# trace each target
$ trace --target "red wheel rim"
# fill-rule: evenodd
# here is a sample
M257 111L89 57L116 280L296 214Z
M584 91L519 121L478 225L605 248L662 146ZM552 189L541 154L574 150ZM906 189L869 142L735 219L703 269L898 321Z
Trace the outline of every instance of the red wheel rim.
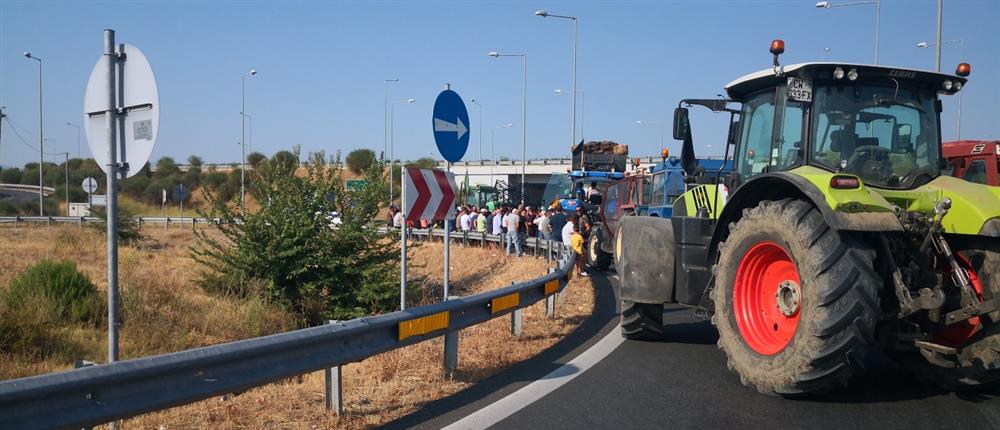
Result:
M935 335L933 341L936 343L952 347L957 347L965 344L979 329L981 325L980 318L977 316L962 322L949 325ZM970 283L975 291L978 298L983 300L983 289L980 280L967 259L959 255L955 255L958 262L966 271L969 276ZM945 276L950 276L950 269Z
M793 338L799 322L802 297L800 288L801 282L795 264L783 247L773 242L762 242L755 245L747 251L739 265L734 282L733 307L738 328L743 339L752 350L763 355L774 355L783 350Z

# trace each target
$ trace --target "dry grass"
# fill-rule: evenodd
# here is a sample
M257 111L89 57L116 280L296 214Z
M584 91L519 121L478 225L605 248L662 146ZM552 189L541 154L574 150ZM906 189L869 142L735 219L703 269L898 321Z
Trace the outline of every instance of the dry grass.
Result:
M255 389L237 396L212 399L131 419L125 422L124 428L215 428L240 429L303 428L366 428L380 425L419 409L423 404L454 393L548 347L573 330L593 309L594 298L588 279L574 278L554 319L545 318L543 302L532 306L524 311L524 333L516 338L510 334L510 318L500 318L460 332L459 369L453 379L443 377L443 342L440 338L386 353L344 367L345 416L338 417L323 410L323 372ZM192 236L186 229L147 228L143 231L152 237L150 244L136 249L121 248L121 275L127 319L122 334L122 350L124 358L185 349L284 330L292 319L265 303L209 296L192 283L198 267L186 251ZM74 261L102 291L106 288L104 241L96 233L76 227L0 228L0 288L5 288L12 276L43 257ZM543 259L504 257L502 251L452 246L452 294L464 295L505 286L513 280L526 280L541 275L547 267ZM424 301L441 294L442 244L432 243L413 248L411 273L428 287ZM30 363L0 356L0 379L64 369L69 366L64 357ZM101 330L75 330L75 344L84 345L88 360L103 361L104 336Z

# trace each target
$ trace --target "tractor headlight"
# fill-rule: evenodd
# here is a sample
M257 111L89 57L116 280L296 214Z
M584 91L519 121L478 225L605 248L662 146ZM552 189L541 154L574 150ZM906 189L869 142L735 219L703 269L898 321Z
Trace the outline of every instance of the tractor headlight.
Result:
M852 68L847 74L848 79L851 81L855 81L858 77L858 73L856 69Z
M950 80L945 80L943 83L943 88L948 91L952 90L953 86L953 82Z
M836 67L833 73L833 78L838 80L843 78L845 74L844 70L840 67Z
M961 90L962 86L962 83L960 82L955 82L954 85L955 90L957 91Z

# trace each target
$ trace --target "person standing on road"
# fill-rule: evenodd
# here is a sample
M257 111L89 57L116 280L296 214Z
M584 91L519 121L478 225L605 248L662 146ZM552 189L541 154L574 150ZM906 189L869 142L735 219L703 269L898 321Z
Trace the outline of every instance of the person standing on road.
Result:
M484 208L480 210L480 215L476 219L476 229L477 233L487 233L487 209Z
M578 223L578 217L574 214L570 215L566 223L563 227L561 233L561 241L567 246L571 246L571 238L572 234Z
M527 237L533 238L537 236L537 224L534 222L537 217L536 212L529 205L526 209L524 217L524 222L526 226L527 233Z
M583 253L583 245L584 241L583 237L580 233L578 225L570 223L566 226L572 226L570 238L570 246L574 253L574 261L577 274L584 277L590 276L585 270L586 259Z
M503 233L503 227L502 229L503 221L503 212L502 208L499 208L494 211L492 223L492 234L498 236Z
M463 208L461 211L460 222L460 227L463 232L468 232L471 228L470 220L470 216L467 209Z
M567 222L567 216L561 209L555 209L554 214L550 217L549 224L549 232L551 239L557 242L562 242L563 240L562 231Z
M393 227L398 228L402 228L404 224L404 217L403 212L397 209L393 217Z
M505 252L505 254L509 256L511 254L512 248L515 248L517 257L521 257L523 253L522 246L518 232L518 226L521 222L520 216L516 212L512 212L505 217L507 230L507 246Z
M545 210L539 212L539 216L535 218L534 222L536 229L538 233L538 237L543 240L547 240L550 236L548 231L549 221L549 211Z

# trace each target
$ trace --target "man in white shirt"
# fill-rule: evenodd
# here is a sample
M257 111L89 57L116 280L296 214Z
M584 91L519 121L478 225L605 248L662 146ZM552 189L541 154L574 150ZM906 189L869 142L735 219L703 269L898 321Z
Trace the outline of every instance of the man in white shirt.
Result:
M548 229L549 221L548 214L548 210L544 211L540 211L538 216L534 219L533 223L537 226L538 237L543 240L548 239L549 235Z
M512 248L516 248L516 256L521 257L523 253L521 241L521 238L518 232L518 225L520 222L520 217L517 212L512 212L505 217L505 225L507 228L507 246L505 252L505 254L509 256L511 254Z
M471 222L469 214L464 208L461 213L460 222L461 230L468 232L471 228Z
M567 247L571 242L571 237L573 233L575 223L578 222L577 216L574 214L569 216L566 224L563 228L561 232L563 242Z
M404 216L402 211L397 211L393 219L393 226L396 228L402 228L404 223Z
M501 235L503 232L502 228L503 222L503 216L502 209L496 209L494 212L493 222L492 229L492 235Z

